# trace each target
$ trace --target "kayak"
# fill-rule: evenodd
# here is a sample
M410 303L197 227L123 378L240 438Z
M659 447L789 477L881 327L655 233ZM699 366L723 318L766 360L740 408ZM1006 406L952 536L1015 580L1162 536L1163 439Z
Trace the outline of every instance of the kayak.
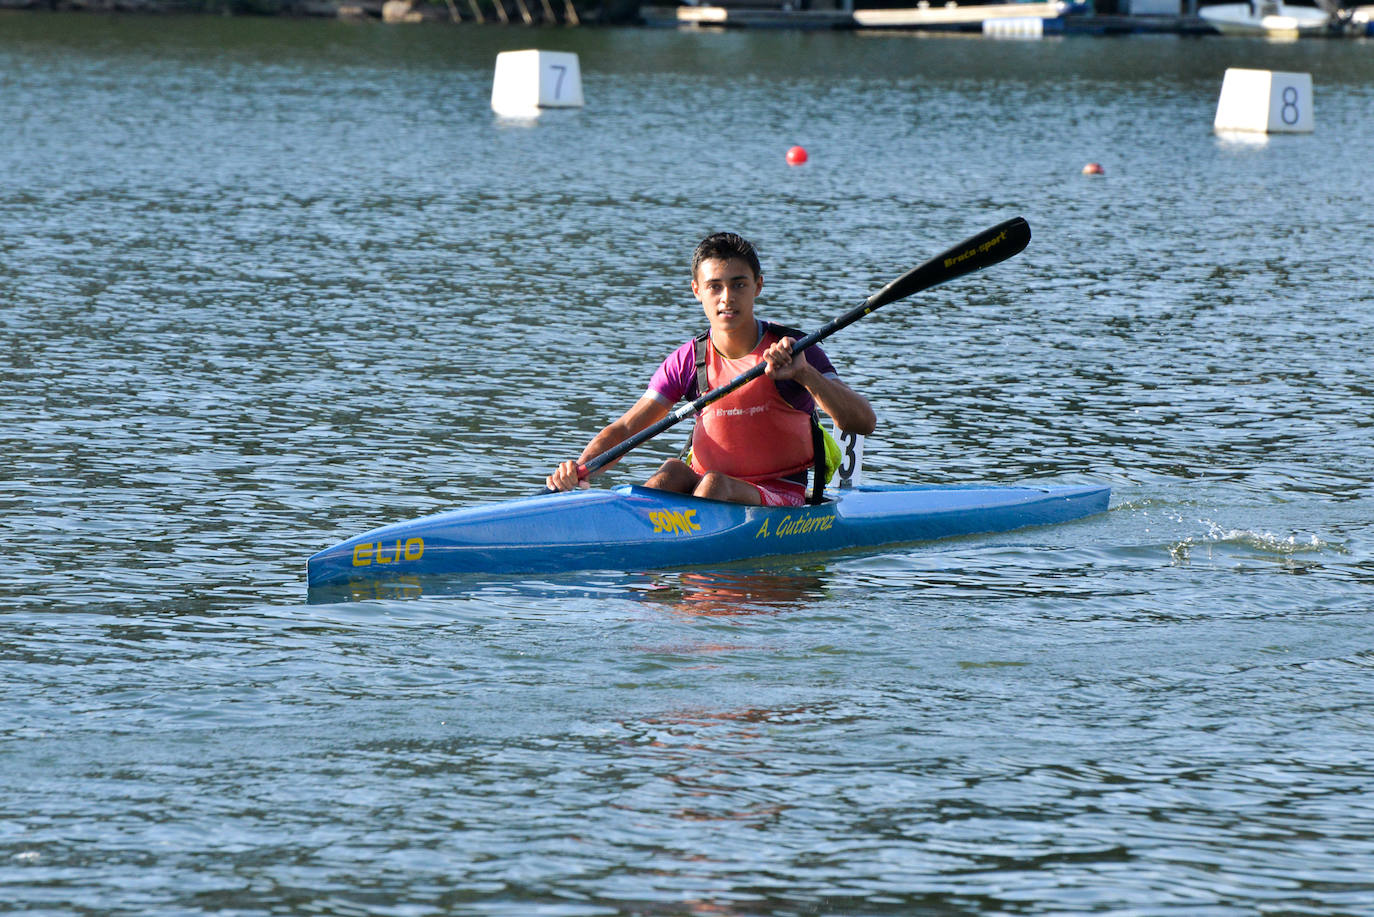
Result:
M834 497L806 507L750 507L624 484L615 488L544 494L513 501L449 511L376 529L313 555L307 563L310 589L338 585L399 583L414 587L420 578L458 574L546 573L585 570L643 571L658 568L732 563L774 556L858 549L1062 522L1106 510L1110 491L1104 487L903 487L841 486ZM1024 249L1032 237L1026 220L1016 216L974 235L891 281L859 305L795 341L794 352L800 352L887 304L1008 259ZM765 374L768 364L761 361L577 466L583 479L665 430ZM861 443L850 440L851 482L855 484Z
M447 511L378 528L316 553L307 561L309 587L365 580L472 573L544 573L586 570L638 570L739 562L772 556L871 548L1067 522L1107 510L1110 490L1101 486L861 486L838 491L823 503L792 508L751 506L720 502L632 485L544 495Z

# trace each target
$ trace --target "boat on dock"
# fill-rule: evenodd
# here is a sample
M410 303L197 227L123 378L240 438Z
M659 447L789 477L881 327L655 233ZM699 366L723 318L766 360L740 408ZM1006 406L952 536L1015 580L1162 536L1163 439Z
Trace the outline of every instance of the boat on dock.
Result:
M1245 3L1227 3L1204 6L1199 9L1199 16L1222 35L1287 39L1326 34L1332 30L1333 18L1329 12L1313 7L1290 5L1278 0L1253 0Z

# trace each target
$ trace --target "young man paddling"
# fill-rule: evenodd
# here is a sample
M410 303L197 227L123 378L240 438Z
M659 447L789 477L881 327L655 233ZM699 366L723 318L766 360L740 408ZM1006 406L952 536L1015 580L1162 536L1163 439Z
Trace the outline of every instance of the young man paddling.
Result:
M866 435L874 430L876 419L868 401L842 382L820 346L793 355L794 338L777 326L754 318L754 304L764 282L753 245L735 233L717 233L706 238L694 250L691 287L711 326L704 342L687 341L665 360L651 379L648 390L624 415L597 433L577 461L563 461L545 481L551 490L567 491L578 485L578 466L665 417L676 402L698 398L702 376L709 391L762 361L768 365L765 374L706 407L697 418L690 462L670 459L646 482L646 486L718 500L752 505L795 506L805 503L807 474L816 461L812 414L817 406L834 419L841 430Z

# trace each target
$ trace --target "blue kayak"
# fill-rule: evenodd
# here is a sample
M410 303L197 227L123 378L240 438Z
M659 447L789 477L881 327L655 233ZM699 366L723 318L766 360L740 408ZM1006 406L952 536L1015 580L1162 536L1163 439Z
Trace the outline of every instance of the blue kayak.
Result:
M796 508L772 508L723 503L631 485L533 497L448 511L375 529L317 553L308 560L308 585L312 587L356 581L469 573L543 573L585 570L639 570L736 562L771 556L870 548L1065 522L1107 510L1110 488L1098 486L1008 487L932 486L862 486L837 492L828 502Z

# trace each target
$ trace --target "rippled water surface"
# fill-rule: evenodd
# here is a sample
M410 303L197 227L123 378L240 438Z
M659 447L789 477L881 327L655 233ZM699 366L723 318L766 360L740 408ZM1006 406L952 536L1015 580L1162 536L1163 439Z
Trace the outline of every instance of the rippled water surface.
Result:
M1369 42L1082 38L1025 42L885 35L365 27L331 22L0 15L0 628L0 887L11 910L38 913L552 914L1360 914L1374 901L1374 656L1370 231L1366 162L1374 145L1374 63ZM701 325L685 262L698 237L728 227L756 239L766 267L765 315L813 327L960 238L1019 213L1036 235L1016 260L894 305L835 336L826 348L880 413L865 470L877 482L1104 482L1114 489L1109 513L1067 525L892 550L722 569L460 579L414 595L307 605L304 558L345 536L442 508L520 496L635 398L662 355ZM1256 141L1214 136L1210 124L1227 65L1313 73L1317 132ZM527 122L497 121L487 107L495 53L531 45L579 52L588 106ZM635 481L678 446L676 430L627 459L611 478ZM812 154L804 168L783 163L794 142Z

